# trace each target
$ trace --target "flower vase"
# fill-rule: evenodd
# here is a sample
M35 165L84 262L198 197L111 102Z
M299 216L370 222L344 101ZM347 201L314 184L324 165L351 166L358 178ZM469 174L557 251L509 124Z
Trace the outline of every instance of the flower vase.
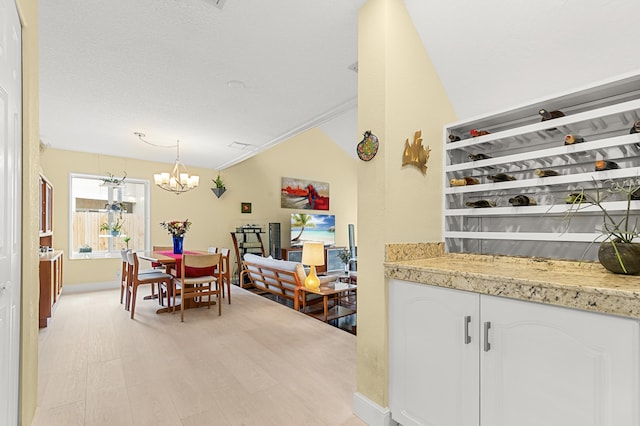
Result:
M183 242L184 236L173 236L173 253L176 254L182 254L183 250Z

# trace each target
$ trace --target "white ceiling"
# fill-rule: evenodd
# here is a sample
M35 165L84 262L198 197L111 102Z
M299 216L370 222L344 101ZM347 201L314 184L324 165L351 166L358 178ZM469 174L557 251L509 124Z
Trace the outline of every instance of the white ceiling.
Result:
M640 1L636 0L429 0L403 0L459 118L464 119L509 108L538 99L547 98L565 91L573 91L589 84L632 71L640 71L637 43L640 38L640 27L633 20L640 15Z
M311 127L324 123L329 134L334 133L338 143L349 145L355 157L356 137L357 73L348 68L357 62L357 11L365 0L276 0L226 0L221 10L214 5L215 0L40 0L39 5L40 55L40 125L42 142L55 148L106 154L172 163L175 158L175 149L154 148L139 141L133 132L143 132L151 143L170 146L180 139L181 160L189 166L221 169ZM234 142L249 144L248 150L229 147ZM227 82L241 81L244 88L231 88Z
M226 0L221 10L214 5L217 0L40 0L40 122L42 142L57 148L106 154L172 163L176 150L155 148L140 142L132 132L142 132L154 144L169 145L180 139L182 160L188 165L220 170L309 128L319 126L353 157L360 136L357 132L357 74L348 68L357 61L357 10L366 0ZM467 118L569 90L639 68L636 43L640 38L640 27L632 20L640 14L639 0L482 0L403 0L459 118ZM230 147L234 141L250 145L245 150ZM243 81L244 88L228 87L232 81Z

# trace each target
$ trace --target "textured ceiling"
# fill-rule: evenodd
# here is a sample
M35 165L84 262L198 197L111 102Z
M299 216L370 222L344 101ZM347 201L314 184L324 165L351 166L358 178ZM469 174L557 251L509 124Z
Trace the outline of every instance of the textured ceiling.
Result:
M186 164L214 169L227 167L317 124L353 157L359 137L357 133L357 74L348 68L357 61L357 10L366 0L226 0L222 11L213 5L214 0L43 0L39 1L40 24L40 100L41 140L56 148L101 153L173 163L176 151L151 147L140 142L132 132L141 131L154 144L169 145L181 140L181 157ZM635 44L640 38L640 27L632 20L640 14L639 0L482 0L403 0L460 120L568 91L639 68ZM230 146L236 141L249 146L244 151ZM243 88L228 87L234 80L243 82Z
M217 169L223 168L315 125L324 124L328 133L336 132L343 143L357 144L356 120L357 74L348 68L357 61L357 10L365 0L333 0L311 1L289 0L227 0L220 11L211 0L41 0L39 4L40 54L40 121L42 142L56 148L148 159L170 163L175 159L175 149L154 148L139 141L133 132L145 132L147 140L159 145L171 145L180 139L181 159L188 165ZM247 150L229 147L235 142L248 145ZM228 82L242 82L238 89Z

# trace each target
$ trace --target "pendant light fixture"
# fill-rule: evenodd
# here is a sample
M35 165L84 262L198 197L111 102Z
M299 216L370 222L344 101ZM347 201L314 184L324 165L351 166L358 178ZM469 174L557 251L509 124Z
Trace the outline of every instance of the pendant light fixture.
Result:
M152 146L162 148L176 148L177 150L176 160L171 172L162 172L154 174L154 183L159 187L164 190L175 193L177 195L187 192L195 188L199 185L199 176L195 175L190 175L186 167L180 160L180 141L178 140L175 145L167 146L156 145L142 138L146 137L145 133L135 132L133 133L143 142Z

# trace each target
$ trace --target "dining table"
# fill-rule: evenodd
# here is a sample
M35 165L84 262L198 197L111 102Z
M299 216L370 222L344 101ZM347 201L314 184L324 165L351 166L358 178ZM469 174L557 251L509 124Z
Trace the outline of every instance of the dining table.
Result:
M139 259L146 260L152 263L152 265L161 265L165 266L167 273L171 274L176 279L181 278L181 262L183 254L212 254L207 251L197 250L184 250L182 254L173 253L173 251L159 250L161 251L145 251L137 253ZM188 275L199 275L206 274L215 275L215 269L203 271L204 268L187 268L184 272ZM207 305L205 303L201 303L192 299L187 301L185 305L185 309L194 308ZM170 312L172 308L167 306L157 310L156 314ZM173 296L172 288L167 288L168 299L170 300ZM211 301L212 306L217 302ZM176 309L181 307L177 304ZM223 285L222 281L219 285Z

